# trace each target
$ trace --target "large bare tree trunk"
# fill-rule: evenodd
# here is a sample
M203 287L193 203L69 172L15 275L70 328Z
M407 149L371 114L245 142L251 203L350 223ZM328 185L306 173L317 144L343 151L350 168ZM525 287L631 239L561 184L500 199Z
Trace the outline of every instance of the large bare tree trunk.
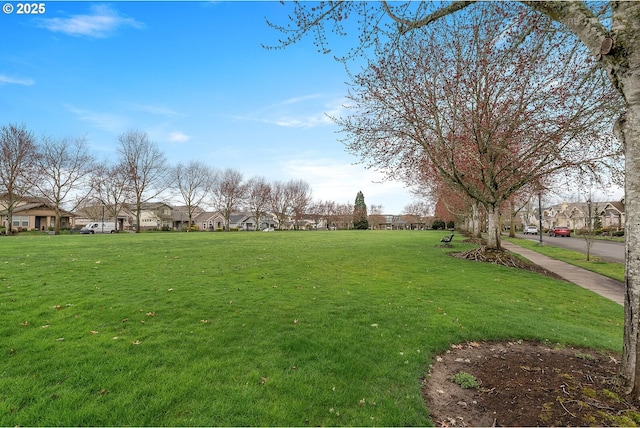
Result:
M625 316L623 354L621 374L626 384L626 391L640 398L640 2L628 1L611 2L613 17L611 32L614 47L608 52L600 53L601 45L609 32L582 2L522 1L532 7L563 23L572 30L599 61L601 65L608 73L612 83L624 99L626 110L621 116L616 125L616 133L623 143L625 151L625 210L626 214L625 235L626 260L625 265Z
M635 396L640 396L640 272L640 256L638 252L640 248L640 82L638 78L640 75L636 74L635 82L624 82L635 87L634 96L635 100L634 104L630 105L625 117L620 122L620 133L626 146L625 161L625 210L626 214L625 235L625 286L626 293L625 300L625 326L622 371L622 375L627 383L627 392L633 392Z
M481 236L480 222L479 209L479 203L475 201L474 201L472 205L472 234L474 238L480 238Z
M498 207L494 206L486 206L488 223L487 238L487 242L486 247L489 249L501 249L500 234L500 213Z

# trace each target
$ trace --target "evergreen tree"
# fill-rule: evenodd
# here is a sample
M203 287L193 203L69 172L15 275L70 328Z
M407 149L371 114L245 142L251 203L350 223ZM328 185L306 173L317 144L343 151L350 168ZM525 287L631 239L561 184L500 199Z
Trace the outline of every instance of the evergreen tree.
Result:
M365 230L369 228L367 209L364 199L363 192L359 191L356 197L354 207L353 217L353 221L354 229L358 229Z

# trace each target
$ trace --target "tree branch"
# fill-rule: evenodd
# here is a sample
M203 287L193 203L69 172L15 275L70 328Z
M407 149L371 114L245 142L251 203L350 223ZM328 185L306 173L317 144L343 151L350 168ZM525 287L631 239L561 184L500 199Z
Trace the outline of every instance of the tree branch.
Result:
M524 0L520 2L537 11L546 15L553 20L561 23L567 26L582 41L592 54L596 57L599 53L600 46L602 39L607 33L606 29L595 15L587 7L583 2L579 1L563 2L565 1L534 1Z
M439 19L469 6L475 2L475 0L467 0L463 1L457 1L446 7L439 9L423 18L416 20L406 20L395 15L390 9L386 1L382 1L382 5L389 17L399 24L399 33L404 34L415 29L425 26Z

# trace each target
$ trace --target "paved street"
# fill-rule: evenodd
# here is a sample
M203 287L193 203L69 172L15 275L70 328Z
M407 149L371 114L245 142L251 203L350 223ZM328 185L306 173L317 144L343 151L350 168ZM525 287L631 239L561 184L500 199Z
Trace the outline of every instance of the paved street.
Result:
M624 243L605 240L594 239L591 249L590 254L605 260L620 263L625 263ZM555 246L581 252L586 254L586 241L582 236L566 238L567 237L551 237L547 235L543 235L543 245ZM535 235L518 235L518 237L528 239L539 242L539 236Z

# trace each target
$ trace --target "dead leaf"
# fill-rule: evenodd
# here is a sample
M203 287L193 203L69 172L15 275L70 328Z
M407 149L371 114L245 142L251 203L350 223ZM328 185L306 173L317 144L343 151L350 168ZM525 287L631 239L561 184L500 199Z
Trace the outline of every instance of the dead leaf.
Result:
M29 323L28 321L23 321L25 322L20 323L21 326L26 327L30 324Z
M89 332L93 335L98 334L98 331L91 330L93 331Z
M138 340L135 341L131 343L135 345L139 345L142 343Z

